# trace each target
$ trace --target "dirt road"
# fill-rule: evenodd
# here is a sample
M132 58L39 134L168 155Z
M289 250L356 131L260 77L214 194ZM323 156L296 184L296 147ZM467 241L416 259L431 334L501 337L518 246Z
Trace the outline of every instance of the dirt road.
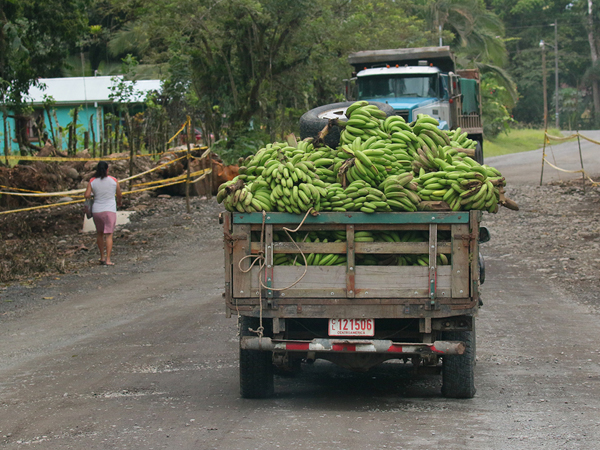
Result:
M276 397L260 401L242 400L238 396L236 319L225 319L222 298L222 252L216 205L194 199L192 215L182 215L184 201L172 199L174 212L143 216L129 227L132 233L151 228L156 234L151 258L127 255L125 248L117 246L116 267L92 266L72 275L46 278L31 285L13 285L0 292L0 301L23 302L23 307L0 315L0 448L13 449L268 449L289 448L316 449L592 449L600 439L600 350L600 323L592 305L586 305L533 264L522 264L522 256L501 239L484 244L488 278L482 289L484 305L478 318L477 394L473 400L449 400L441 397L439 376L410 377L405 366L389 362L365 374L351 373L321 361L306 367L297 378L276 378ZM516 213L506 210L488 220L495 233L510 234ZM521 218L525 232L535 206L523 193Z

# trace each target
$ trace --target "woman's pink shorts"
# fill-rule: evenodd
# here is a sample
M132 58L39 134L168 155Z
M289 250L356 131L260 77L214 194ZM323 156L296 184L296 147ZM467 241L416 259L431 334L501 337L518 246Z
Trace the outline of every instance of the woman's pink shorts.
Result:
M93 219L97 231L106 234L112 234L115 228L117 216L115 212L106 211L104 212L93 213Z

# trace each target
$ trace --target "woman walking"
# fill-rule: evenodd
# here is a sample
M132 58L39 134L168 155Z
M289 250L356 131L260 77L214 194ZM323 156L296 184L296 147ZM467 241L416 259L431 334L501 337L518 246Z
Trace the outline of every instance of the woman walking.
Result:
M100 264L111 265L115 265L111 260L111 254L113 243L113 234L116 223L116 217L117 205L120 207L122 203L122 194L118 181L113 177L108 175L108 165L105 161L100 161L97 166L95 174L90 180L84 195L86 199L93 195L94 199L92 210L93 218L97 233L97 244L100 254Z

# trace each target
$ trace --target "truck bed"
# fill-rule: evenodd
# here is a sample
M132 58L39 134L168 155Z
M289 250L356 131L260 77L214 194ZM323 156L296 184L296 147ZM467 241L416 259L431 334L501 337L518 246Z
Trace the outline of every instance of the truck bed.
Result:
M463 212L339 213L331 212L307 217L295 235L301 237L305 233L314 230L345 230L346 242L309 243L273 240L273 232L280 234L283 228L296 229L304 216L281 213L224 214L226 303L227 311L257 317L262 303L262 316L266 318L343 318L372 317L382 319L415 318L440 318L474 313L479 299L478 238L480 211ZM396 231L418 230L429 233L427 242L354 242L354 233L362 230L379 231ZM366 265L357 264L357 255L380 255L427 254L432 262L429 266ZM301 251L306 255L310 253L333 253L346 255L347 261L344 266L305 266ZM273 265L273 256L279 253L295 254L300 265L288 266ZM450 265L437 265L435 256L441 253L450 255ZM256 261L251 264L259 255L264 258ZM257 237L262 234L263 242Z

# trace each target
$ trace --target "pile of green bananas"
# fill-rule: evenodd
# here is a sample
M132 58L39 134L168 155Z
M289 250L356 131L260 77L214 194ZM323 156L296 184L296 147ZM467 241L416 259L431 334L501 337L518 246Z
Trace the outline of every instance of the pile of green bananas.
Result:
M500 197L500 188L505 187L505 180L495 168L479 164L471 158L464 156L461 161L453 161L455 164L449 164L442 160L434 161L438 170L434 172L425 172L422 168L419 176L416 180L419 186L418 193L421 199L427 201L445 201L453 211L466 210L485 210L492 213L498 212Z
M228 210L241 212L274 211L302 214L312 209L316 211L359 211L367 213L391 211L415 211L429 207L424 202L440 202L439 206L454 210L484 210L497 213L499 206L509 202L503 195L505 180L496 169L476 162L464 152L473 150L477 144L459 129L451 131L438 130L438 121L426 115L418 115L415 122L408 124L399 116L386 117L384 112L363 100L350 105L346 112L348 120L338 124L343 128L339 145L335 150L326 146L315 148L310 138L299 142L291 135L286 141L268 144L246 159L240 168L238 177L219 186L217 198Z

